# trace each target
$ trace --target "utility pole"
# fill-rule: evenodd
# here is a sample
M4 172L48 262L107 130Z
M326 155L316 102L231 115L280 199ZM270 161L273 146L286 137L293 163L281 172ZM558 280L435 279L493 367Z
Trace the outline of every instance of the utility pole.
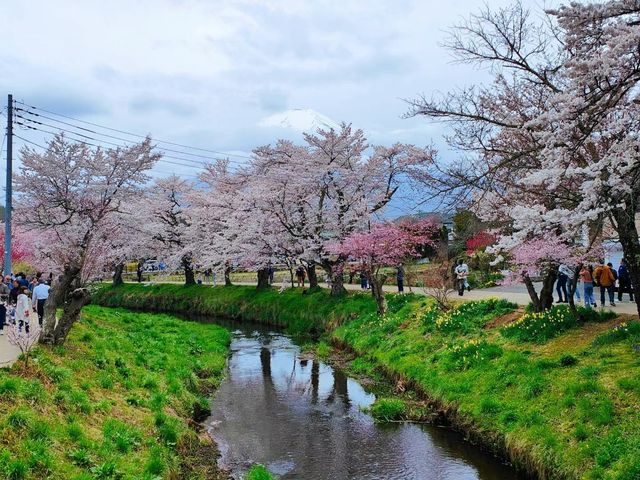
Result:
M7 275L11 274L11 230L12 208L12 151L13 129L12 120L13 122L13 101L12 94L8 94L7 121L7 140L6 189L5 212L5 239L4 274Z

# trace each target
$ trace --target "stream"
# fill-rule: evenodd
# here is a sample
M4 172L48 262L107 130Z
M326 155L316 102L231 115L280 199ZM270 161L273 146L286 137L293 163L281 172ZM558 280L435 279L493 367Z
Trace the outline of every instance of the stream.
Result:
M376 397L342 372L317 360L301 357L299 347L285 334L256 327L234 329L227 375L212 402L212 415L206 422L206 428L217 443L221 453L220 466L230 471L232 478L240 480L253 463L261 463L281 479L412 479L457 480L478 479L491 480L520 478L512 469L464 440L462 436L446 428L410 423L376 424L371 416L360 411L374 402Z

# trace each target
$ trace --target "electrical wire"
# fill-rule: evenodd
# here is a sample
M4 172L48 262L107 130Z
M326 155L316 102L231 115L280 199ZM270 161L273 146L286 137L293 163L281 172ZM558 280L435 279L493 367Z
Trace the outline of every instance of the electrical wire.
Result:
M55 112L27 104L21 101L14 100L14 102L25 106L29 108L45 112L57 116L85 124L111 131L139 138L146 138L148 135L142 135L126 131L79 119ZM230 156L248 159L250 160L251 156L229 153L216 150L202 148L158 139L153 139L158 143L166 144L194 150L212 153L219 155Z
M14 133L14 136L19 139L26 143L39 148L46 152L49 148L27 139L19 135ZM153 171L164 174L171 175L175 175L175 172L170 172L158 170L153 170ZM200 178L196 175L184 174L178 175L180 176L187 176L195 178Z

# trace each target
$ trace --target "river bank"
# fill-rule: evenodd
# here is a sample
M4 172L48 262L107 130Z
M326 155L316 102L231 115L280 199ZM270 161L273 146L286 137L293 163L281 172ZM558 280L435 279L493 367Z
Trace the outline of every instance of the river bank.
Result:
M204 325L170 316L139 313L88 305L83 311L82 320L75 325L64 347L34 349L28 367L20 359L9 369L0 370L0 477L13 480L50 478L63 480L188 478L193 479L211 479L224 478L216 468L217 448L198 424L209 415L208 397L217 387L224 373L230 337L227 329L213 325Z
M375 305L367 294L357 294L341 299L332 299L324 292L302 294L299 290L258 292L251 287L199 287L126 285L117 289L103 288L96 294L96 302L140 309L152 308L192 314L218 315L290 327L294 332L325 333L330 340L357 351L356 369L382 368L405 386L416 388L446 415L454 426L476 441L506 457L517 466L541 478L593 478L631 480L640 477L640 421L637 410L640 399L640 364L636 347L639 329L637 322L624 323L622 319L591 318L595 321L573 328L563 320L561 309L545 319L529 319L530 323L541 322L553 334L530 341L526 335L514 336L513 329L527 330L529 323L512 323L521 315L510 313L514 307L504 302L488 301L470 303L447 314L438 313L425 297L393 296L389 298L389 312L383 319L375 315Z

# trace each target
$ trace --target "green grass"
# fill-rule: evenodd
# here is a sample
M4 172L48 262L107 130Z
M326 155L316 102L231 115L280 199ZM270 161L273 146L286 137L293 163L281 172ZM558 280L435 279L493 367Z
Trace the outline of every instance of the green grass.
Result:
M172 316L90 306L83 309L82 320L75 325L65 346L51 349L40 347L33 352L33 362L27 371L20 361L9 370L0 370L0 478L17 479L101 479L212 478L215 462L215 448L188 426L202 406L203 395L213 391L219 383L224 369L230 336L227 330L217 326L187 322ZM199 458L196 452L207 452L207 457Z
M574 316L566 305L559 305L541 313L527 312L517 321L503 328L501 332L503 336L523 342L533 342L542 343L572 328L576 327L583 321L602 322L615 318L616 314L609 311L597 311L594 309L578 307L578 317Z
M212 317L221 316L285 327L292 333L320 334L328 328L338 325L361 314L376 311L369 293L350 293L347 300L331 297L326 290L309 291L304 296L299 289L289 289L280 294L277 289L261 291L249 286L215 287L199 285L189 286L165 284L148 286L137 284L126 284L119 287L101 287L94 293L94 302L106 306L114 306L146 311L155 311L207 316Z
M505 302L493 300L462 304L444 315L425 297L388 295L389 311L383 318L375 314L375 305L369 294L351 294L341 299L330 298L325 291L302 296L300 290L258 292L252 287L189 287L160 285L149 287L126 285L122 288L101 290L96 297L100 302L138 308L154 308L211 315L222 315L284 326L296 331L325 333L325 337L354 350L359 356L349 365L353 371L372 376L383 370L404 385L412 385L449 416L457 426L494 449L506 453L515 464L544 478L626 480L639 479L640 437L640 352L640 322L630 322L620 325L607 314L583 318L583 322L567 319L533 335L504 334L510 327L490 327L492 318L512 312L515 306ZM399 419L410 415L391 393L373 405L379 419ZM61 383L69 380L64 370L55 372ZM324 356L328 349L322 344L318 349ZM0 386L13 393L15 385Z
M573 323L570 329L556 329L551 335L526 338L539 343L523 343L523 339L501 335L497 328L486 328L487 320L510 309L508 305L498 308L482 302L464 304L446 314L439 313L427 300L415 300L387 316L364 315L339 327L332 334L339 342L350 346L365 359L359 362L366 366L372 362L403 381L413 383L446 411L453 412L455 421L474 436L507 453L515 463L526 469L551 478L628 479L637 478L637 460L640 456L640 417L636 414L640 401L640 357L634 348L640 331L633 322L612 330L606 330L606 317L596 317L597 323L588 323L582 328ZM383 399L378 407L383 416L393 417L393 405ZM571 337L580 329L584 338L579 342L572 342Z
M274 480L275 478L263 465L257 464L253 465L245 477L245 480Z

